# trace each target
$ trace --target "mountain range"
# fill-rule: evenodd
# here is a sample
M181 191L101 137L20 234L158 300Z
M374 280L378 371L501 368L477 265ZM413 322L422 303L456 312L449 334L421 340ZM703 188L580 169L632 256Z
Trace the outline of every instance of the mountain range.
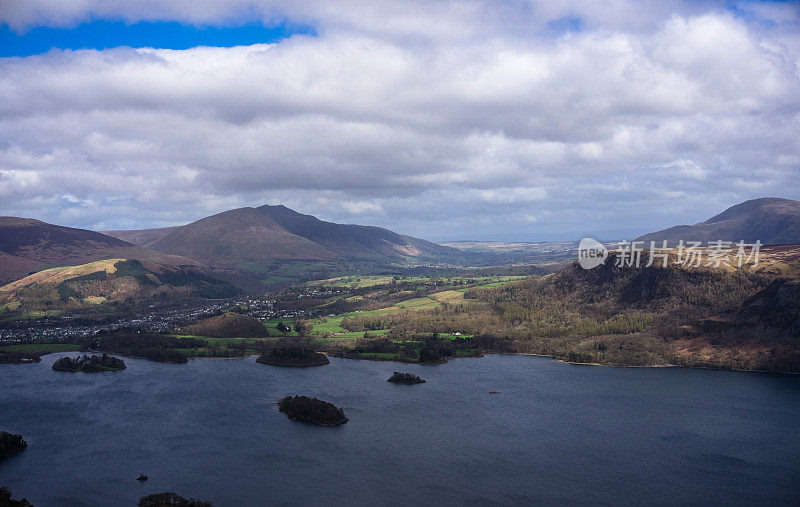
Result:
M372 226L337 224L296 212L282 205L235 209L216 214L185 225L153 229L108 231L104 233L55 225L28 218L0 217L0 284L20 279L33 272L57 266L79 265L106 259L135 259L157 270L162 266L205 266L249 272L280 262L302 261L395 263L411 258L431 259L456 258L460 250ZM638 239L646 242L667 240L672 247L680 240L705 242L717 240L753 242L759 240L764 244L800 244L800 202L788 199L762 198L738 204L701 223L674 227L642 236Z
M800 244L800 201L778 198L759 198L740 203L705 221L694 225L680 225L641 236L637 240L645 241L645 245L654 240L659 246L665 239L669 246L675 246L680 240L708 242L717 240L752 243L759 241L765 245Z
M208 265L241 268L260 262L279 260L299 260L320 261L349 260L396 261L409 257L431 257L456 253L454 249L416 238L399 234L383 228L371 226L338 224L321 220L313 216L301 214L281 205L275 206L266 205L255 208L247 207L222 212L182 226L155 229L106 231L109 236L161 252L188 257Z

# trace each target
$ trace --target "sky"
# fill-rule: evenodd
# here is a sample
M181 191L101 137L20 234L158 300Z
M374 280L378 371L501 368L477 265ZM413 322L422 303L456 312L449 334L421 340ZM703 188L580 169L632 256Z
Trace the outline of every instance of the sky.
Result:
M175 226L232 208L276 203L333 221L374 225L433 240L543 240L578 234L625 235L702 221L741 201L761 197L800 198L800 2L632 0L486 0L341 0L337 2L281 0L80 0L0 0L0 215L31 217L63 225L100 230Z

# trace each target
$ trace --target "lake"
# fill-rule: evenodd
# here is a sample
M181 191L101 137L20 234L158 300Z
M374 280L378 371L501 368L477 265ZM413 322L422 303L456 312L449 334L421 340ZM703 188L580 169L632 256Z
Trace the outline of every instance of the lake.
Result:
M16 498L26 497L35 505L134 505L142 495L165 491L212 501L218 506L281 504L400 505L653 503L658 504L800 504L800 376L670 368L613 368L564 364L542 357L503 355L453 360L443 365L427 366L331 358L330 366L292 369L256 364L254 358L227 360L193 360L186 364L165 364L125 358L128 370L93 374L56 372L50 366L61 354L53 354L34 365L0 365L0 429L24 435L29 449L0 462L0 485L8 485ZM288 394L313 395L342 407L351 422L339 427L318 427L289 420L273 403ZM414 372L428 381L424 384L408 386L385 382L394 370ZM149 482L136 482L139 473L149 474Z

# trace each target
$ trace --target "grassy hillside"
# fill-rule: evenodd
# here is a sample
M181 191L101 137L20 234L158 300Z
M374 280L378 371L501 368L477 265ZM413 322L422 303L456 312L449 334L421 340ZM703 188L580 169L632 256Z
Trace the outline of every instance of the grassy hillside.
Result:
M148 247L156 250L191 257L207 264L237 267L244 261L264 261L280 259L330 260L338 256L312 241L287 231L264 214L252 208L240 208L208 217L184 226L174 227L164 236L148 244Z
M191 296L211 298L223 298L235 295L239 290L229 284L206 275L190 267L175 267L150 262L145 264L137 260L107 259L82 265L53 268L41 271L0 287L0 304L5 312L29 313L41 310L68 310L128 300Z
M28 276L0 287L0 292L6 292L15 291L34 284L48 283L51 284L58 284L67 280L87 276L93 276L98 279L109 274L113 274L117 270L116 263L126 259L107 259L76 266L64 266L47 269L34 273ZM106 275L99 274L104 272Z
M151 250L97 232L54 225L37 220L13 217L0 217L0 284L19 279L32 272L57 266L71 266L85 264L94 261L117 258L132 258L178 266L199 264L194 260Z

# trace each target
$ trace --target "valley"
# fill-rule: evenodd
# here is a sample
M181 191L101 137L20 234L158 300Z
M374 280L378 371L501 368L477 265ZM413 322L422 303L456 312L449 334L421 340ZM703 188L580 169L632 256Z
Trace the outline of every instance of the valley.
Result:
M607 262L592 270L582 269L575 260L576 243L453 242L441 247L378 228L334 224L278 206L233 210L183 226L157 230L115 231L116 241L137 241L140 248L163 248L142 261L122 257L42 269L0 286L0 352L48 353L48 347L59 346L184 361L193 357L238 357L261 354L277 347L306 347L340 357L436 364L454 358L501 352L544 355L570 362L622 366L671 366L800 372L799 245L763 245L757 262L686 265L677 249L668 250L667 263L625 265L625 251L610 242ZM726 224L750 224L741 214L754 210L751 202L721 214ZM760 200L759 217L776 209L776 200ZM200 259L167 263L164 255L192 255ZM779 201L779 220L784 220L792 206ZM293 248L305 240L319 246L294 252ZM36 245L37 226L26 241ZM331 256L316 258L308 253L324 251ZM698 249L699 255L712 256L708 247ZM6 247L8 253L19 256L20 250Z
M84 506L193 507L261 506L800 505L800 36L800 0L527 1L396 1L296 2L280 0L129 1L0 0L0 507Z

